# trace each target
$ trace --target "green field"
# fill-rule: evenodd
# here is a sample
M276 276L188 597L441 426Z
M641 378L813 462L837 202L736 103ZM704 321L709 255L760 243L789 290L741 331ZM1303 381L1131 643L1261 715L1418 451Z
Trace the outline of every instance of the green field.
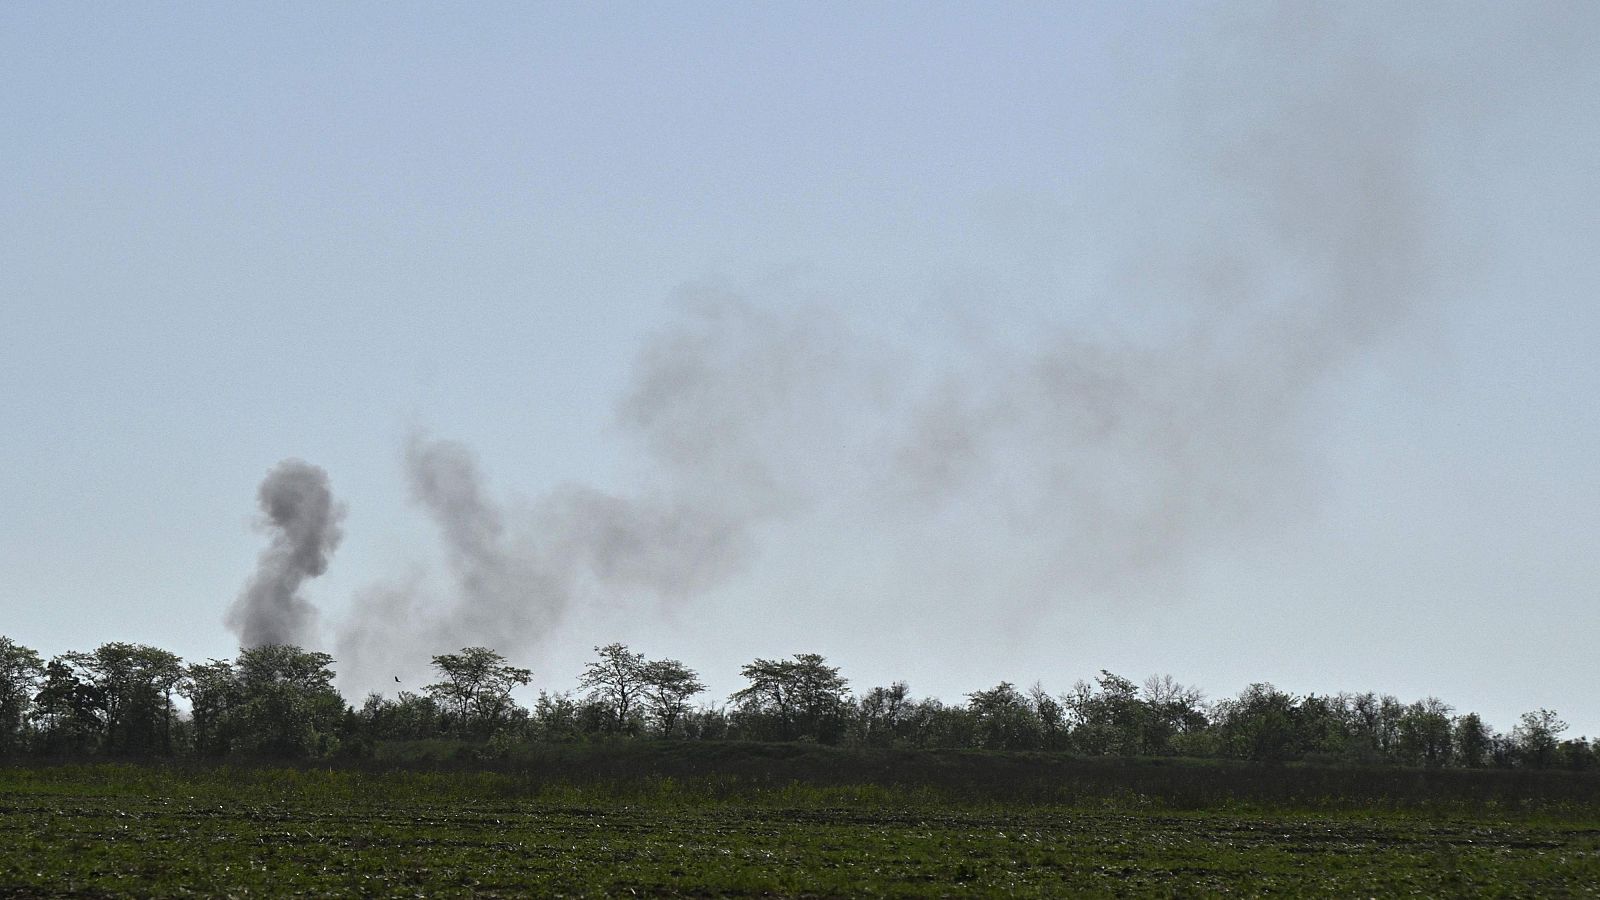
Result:
M1593 789L1588 780L1429 783L1423 773L1403 773L1408 789L1389 802L1333 796L1266 799L1261 785L1302 783L1326 792L1329 775L1311 770L1095 765L1069 761L928 757L910 778L853 784L834 778L791 779L818 758L779 754L734 775L573 775L580 760L550 761L549 772L74 766L0 768L0 894L11 895L630 895L1211 895L1215 894L1572 896L1600 894L1600 817L1589 803L1561 799ZM1177 786L1210 779L1213 791L1203 803ZM1351 786L1388 776L1347 772ZM1071 784L1070 793L1049 797L1045 784ZM1229 780L1239 787L1231 798L1215 792ZM595 772L621 764L598 755ZM1004 777L969 778L996 767ZM1029 796L1004 794L1021 783Z

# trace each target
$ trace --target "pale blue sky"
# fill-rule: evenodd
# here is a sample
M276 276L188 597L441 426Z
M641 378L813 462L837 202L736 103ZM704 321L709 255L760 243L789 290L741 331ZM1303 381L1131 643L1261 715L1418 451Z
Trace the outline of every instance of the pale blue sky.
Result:
M862 687L900 677L947 700L1005 679L1063 688L1103 667L1134 677L1167 670L1220 696L1262 679L1296 691L1387 690L1409 700L1433 693L1509 727L1522 709L1555 706L1581 731L1600 734L1594 663L1600 643L1600 363L1599 32L1592 6L1280 7L1271 26L1253 32L1228 8L1158 4L329 5L129 7L13 2L0 9L0 581L0 632L49 653L115 640L149 641L195 659L233 652L221 615L248 575L263 538L251 530L255 484L278 459L297 455L326 468L349 511L346 542L309 593L334 624L358 589L434 556L430 526L408 505L400 447L417 427L473 447L496 493L533 498L563 482L626 484L635 452L612 418L644 342L681 317L676 297L710 284L773 310L819 301L921 360L963 356L970 333L1003 346L1054 330L1159 346L1173 310L1152 295L1185 282L1146 274L1229 221L1205 217L1229 203L1194 185L1189 138L1251 133L1261 108L1231 99L1241 86L1293 110L1301 81L1361 110L1387 101L1341 80L1371 56L1396 71L1416 143L1427 299L1333 367L1271 433L1307 460L1274 482L1276 512L1125 591L1068 583L1025 609L972 606L1011 588L980 570L931 593L894 570L922 552L866 523L840 532L827 511L779 526L740 576L665 611L647 603L576 609L528 660L543 687L569 688L591 645L618 639L695 664L724 693L749 657L821 650ZM1289 262L1256 263L1286 297L1315 280ZM1283 69L1301 39L1324 48Z

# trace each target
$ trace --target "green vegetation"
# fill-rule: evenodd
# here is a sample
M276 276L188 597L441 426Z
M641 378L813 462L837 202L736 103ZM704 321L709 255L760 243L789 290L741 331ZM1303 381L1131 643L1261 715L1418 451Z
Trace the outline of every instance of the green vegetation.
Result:
M1261 683L1215 703L1167 676L1137 683L1108 672L1059 694L1002 683L953 703L914 697L902 681L855 693L838 669L817 653L751 661L726 705L692 705L705 686L691 667L607 644L576 679L581 693L541 691L530 708L514 699L533 672L482 646L432 657L437 679L417 693L367 697L355 707L336 691L332 657L289 645L245 647L235 659L188 664L162 649L121 642L49 659L0 636L0 757L17 765L0 773L0 895L260 895L970 895L1455 894L1572 895L1600 884L1600 748L1541 708L1504 734L1432 697L1409 704L1376 693L1294 696Z
M967 694L963 704L913 696L903 681L853 694L840 670L815 653L756 660L740 669L747 685L729 696L729 705L690 705L705 689L696 672L676 659L651 660L619 643L601 647L577 680L584 694L542 691L530 709L516 702L514 691L532 683L532 672L481 646L431 657L439 679L418 693L372 694L353 707L334 688L333 658L284 644L243 648L236 659L187 664L158 647L108 643L91 652L62 654L45 663L35 652L0 635L0 758L250 760L361 760L396 742L455 744L470 756L496 758L563 744L755 741L799 742L861 749L1031 751L1101 758L1150 757L1314 763L1333 766L1600 770L1600 741L1562 737L1568 726L1550 709L1527 712L1509 733L1497 733L1474 713L1459 714L1432 696L1409 704L1374 692L1295 696L1263 683L1216 702L1164 675L1139 684L1107 671L1056 696L1037 684L1025 692L1006 682Z
M1073 759L1029 754L878 752L788 745L655 743L563 748L485 769L70 766L0 769L0 894L399 895L995 895L1421 894L1574 895L1600 885L1600 778L1566 772L1362 771L1313 767Z

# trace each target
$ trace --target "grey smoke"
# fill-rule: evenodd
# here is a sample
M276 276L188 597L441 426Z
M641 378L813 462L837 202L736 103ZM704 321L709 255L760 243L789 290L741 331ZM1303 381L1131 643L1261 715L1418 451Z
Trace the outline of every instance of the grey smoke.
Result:
M618 496L585 486L563 485L531 505L513 506L490 498L472 453L459 443L416 435L410 439L404 459L412 497L439 532L449 578L442 586L420 572L361 591L337 638L342 677L359 684L381 681L382 671L415 669L434 654L469 645L489 645L511 654L532 649L556 625L576 599L644 595L667 599L685 597L710 585L745 557L744 537L734 522L682 497Z
M258 567L229 611L225 621L244 647L272 644L313 644L318 610L300 593L304 581L323 575L342 537L343 506L334 500L326 471L297 459L286 459L270 470L258 489L258 501L263 516L259 526L271 535L270 545L259 555Z
M1062 297L1062 320L971 329L984 313L967 309L942 341L886 335L872 325L871 297L854 306L768 303L719 286L685 289L682 317L646 342L616 411L617 427L636 452L622 491L566 484L525 505L495 500L463 445L416 437L405 454L413 498L440 531L449 577L442 585L422 569L362 592L338 637L347 679L370 684L401 662L477 642L515 653L538 647L575 603L677 602L715 588L758 558L773 533L825 532L895 534L894 560L905 596L978 585L974 601L1031 604L1131 595L1176 576L1208 545L1245 538L1292 518L1314 492L1318 457L1312 420L1325 388L1406 324L1422 321L1449 285L1442 272L1457 239L1444 225L1448 173L1439 171L1436 144L1477 114L1472 84L1456 83L1444 46L1468 40L1441 27L1438 47L1422 36L1434 23L1400 22L1404 38L1386 42L1389 23L1342 16L1342 7L1288 5L1225 20L1182 74L1148 91L1124 160L1094 189L1060 204L1060 256L1095 262L1100 286L1088 296Z
M1246 45L1249 51L1196 61L1187 78L1160 87L1138 149L1102 196L1065 211L1061 257L1092 256L1105 270L1099 321L1149 320L1135 335L1044 322L985 334L981 310L966 309L934 353L925 334L909 339L873 332L870 297L858 309L817 304L776 308L722 291L698 289L686 301L687 316L646 346L618 418L648 456L652 478L718 501L745 528L771 517L799 517L915 538L900 564L922 594L965 572L998 586L980 600L1024 603L1129 591L1180 572L1199 550L1293 516L1314 475L1315 453L1306 418L1330 378L1368 354L1399 326L1425 316L1441 285L1430 255L1445 236L1429 171L1421 71L1372 43L1364 31L1295 7L1259 20L1233 22L1234 38L1205 46Z

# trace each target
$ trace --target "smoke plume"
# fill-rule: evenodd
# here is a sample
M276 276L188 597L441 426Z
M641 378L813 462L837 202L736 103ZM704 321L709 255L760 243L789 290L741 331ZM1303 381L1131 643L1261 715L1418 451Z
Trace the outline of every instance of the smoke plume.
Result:
M1059 256L1100 273L1093 290L1060 299L1061 318L983 328L984 310L967 308L943 337L884 335L868 297L855 306L766 303L733 289L686 288L682 316L643 347L614 419L635 453L621 491L566 484L522 506L494 500L466 447L414 437L405 454L413 499L439 529L449 576L443 584L422 570L363 591L339 633L339 654L345 676L365 685L404 661L478 642L512 653L536 647L576 602L678 601L717 587L775 543L773 534L835 535L829 549L887 557L903 601L959 586L970 603L1033 604L1128 596L1181 573L1204 547L1257 533L1296 514L1314 477L1317 441L1307 423L1324 387L1441 295L1440 252L1452 240L1442 225L1434 110L1472 111L1435 55L1384 42L1382 23L1341 22L1335 7L1289 6L1224 24L1182 74L1147 91L1126 150L1094 189L1062 202ZM300 576L252 583L288 585L266 609L292 611L279 633L297 633L307 611L293 596Z
M531 648L554 627L576 598L645 593L660 598L682 598L711 585L745 556L740 530L727 518L681 497L618 496L585 486L562 486L531 505L512 508L489 497L472 453L459 443L415 435L404 454L412 498L439 531L448 574L445 585L430 582L427 572L371 587L357 596L351 618L340 629L338 646L342 675L361 683L384 671L408 670L435 653L470 645L492 645L508 653Z
M237 634L241 646L250 647L268 644L312 644L318 610L299 593L305 580L323 575L343 535L340 525L345 510L333 497L326 471L295 458L280 462L264 477L257 494L263 516L259 526L271 535L271 543L260 555L256 570L227 614L226 625Z

